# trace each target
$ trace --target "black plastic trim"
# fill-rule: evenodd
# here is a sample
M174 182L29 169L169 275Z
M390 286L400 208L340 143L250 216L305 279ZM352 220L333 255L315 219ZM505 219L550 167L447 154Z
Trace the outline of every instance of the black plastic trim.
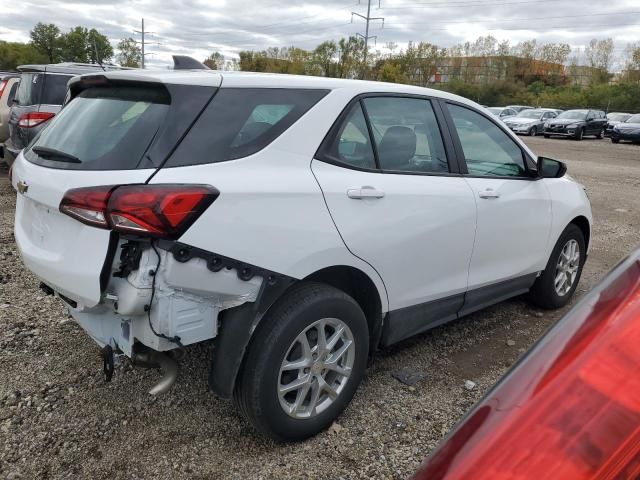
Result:
M408 307L391 311L388 314L383 329L381 344L387 346L451 321L518 295L525 293L531 288L537 277L537 272L519 277L447 297Z
M116 231L111 231L110 234L108 246L107 251L99 279L100 279L100 288L101 292L104 292L108 284L110 277L111 268L114 260L118 245L119 241L119 235Z

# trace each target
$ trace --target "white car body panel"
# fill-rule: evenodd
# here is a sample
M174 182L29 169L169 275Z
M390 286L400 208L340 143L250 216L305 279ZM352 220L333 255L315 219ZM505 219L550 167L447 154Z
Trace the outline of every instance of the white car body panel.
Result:
M477 226L473 256L469 269L469 289L479 288L497 282L543 270L548 259L546 255L551 225L551 203L548 190L543 180L523 180L504 178L486 178L466 177L466 181L472 189L477 205ZM488 190L500 196L496 198L482 198L481 193Z
M463 292L467 289L468 270L473 248L476 225L476 205L471 191L464 178L457 176L433 176L371 173L348 169L314 160L313 171L323 190L327 205L340 232L351 252L374 266L386 283L391 311ZM381 198L353 199L347 196L347 190L364 186L373 187L385 195Z
M100 274L105 260L110 235L109 231L85 225L59 212L59 206L66 190L79 187L128 183L143 183L153 170L102 171L73 171L45 168L26 161L21 152L13 166L13 184L16 189L19 181L28 185L28 190L17 195L15 231L16 244L26 266L52 288L84 306L93 307L101 301Z

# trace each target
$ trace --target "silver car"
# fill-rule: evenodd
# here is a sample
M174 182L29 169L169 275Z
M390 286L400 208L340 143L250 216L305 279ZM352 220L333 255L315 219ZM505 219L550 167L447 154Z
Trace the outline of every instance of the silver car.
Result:
M506 120L505 123L509 128L517 134L523 134L533 136L543 132L545 122L556 117L557 115L553 109L531 109L521 111L519 114Z
M502 120L515 116L517 113L516 111L510 108L506 107L491 107L487 109L492 115L497 117Z

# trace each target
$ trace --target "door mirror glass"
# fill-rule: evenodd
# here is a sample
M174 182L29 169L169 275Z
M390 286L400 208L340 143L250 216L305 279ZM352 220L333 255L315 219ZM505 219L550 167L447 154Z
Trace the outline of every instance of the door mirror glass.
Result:
M537 168L539 176L543 178L560 178L564 176L567 170L566 164L560 161L545 157L540 156L537 160Z

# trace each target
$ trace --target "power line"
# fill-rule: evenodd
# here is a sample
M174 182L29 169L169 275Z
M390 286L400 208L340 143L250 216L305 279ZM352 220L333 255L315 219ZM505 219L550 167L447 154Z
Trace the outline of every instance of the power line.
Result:
M356 35L364 39L364 51L363 60L364 64L366 64L368 48L368 41L370 38L377 39L377 36L369 36L369 25L372 20L375 21L380 20L382 21L382 25L384 28L384 17L371 17L371 0L367 0L367 14L368 15L364 16L356 12L351 11L351 22L353 22L354 15L366 20L365 35L358 33ZM379 4L378 8L380 8L380 0L379 0Z

